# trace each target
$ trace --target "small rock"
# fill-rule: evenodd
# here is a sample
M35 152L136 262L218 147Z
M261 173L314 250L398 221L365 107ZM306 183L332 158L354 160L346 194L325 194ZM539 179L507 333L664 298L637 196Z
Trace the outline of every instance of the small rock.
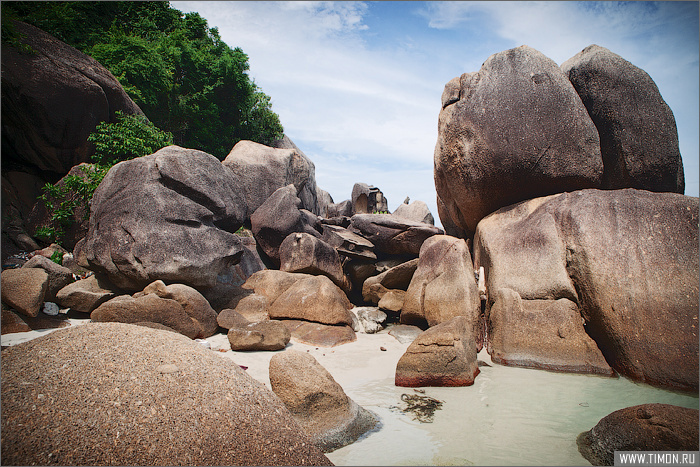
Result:
M57 316L59 313L59 307L56 303L50 302L45 302L42 310L44 314L51 316Z
M199 343L199 344L208 349L211 349L211 345L207 340L203 339L195 339L195 342Z
M387 351L387 349L385 347L381 346L380 349L380 351Z

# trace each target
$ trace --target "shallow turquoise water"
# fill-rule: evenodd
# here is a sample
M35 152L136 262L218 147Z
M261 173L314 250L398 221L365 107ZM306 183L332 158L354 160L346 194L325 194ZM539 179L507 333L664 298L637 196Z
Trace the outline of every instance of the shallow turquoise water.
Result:
M401 405L401 393L416 394L412 389L395 387L393 377L379 380L364 380L355 385L344 384L345 392L359 404L380 416L383 426L355 443L328 454L329 459L338 465L590 465L578 452L575 440L579 433L589 430L603 417L618 409L644 403L666 403L698 409L698 398L634 383L624 378L609 378L597 376L566 374L537 370L508 367L492 364L487 353L483 350L478 357L493 366L482 368L473 386L457 388L423 388L426 395L443 401L442 409L435 412L433 423L422 423L412 419L411 415L392 408Z

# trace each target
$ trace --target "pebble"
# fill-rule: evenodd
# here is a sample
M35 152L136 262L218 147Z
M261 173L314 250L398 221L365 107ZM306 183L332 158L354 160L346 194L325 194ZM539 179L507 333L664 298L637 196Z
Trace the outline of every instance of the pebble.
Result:
M45 302L42 310L44 314L51 316L57 316L59 313L59 307L56 303L50 302Z
M195 339L195 342L199 343L199 344L208 349L211 349L211 345L207 340L203 339Z
M382 351L387 351L387 349L385 347L381 346L380 349Z

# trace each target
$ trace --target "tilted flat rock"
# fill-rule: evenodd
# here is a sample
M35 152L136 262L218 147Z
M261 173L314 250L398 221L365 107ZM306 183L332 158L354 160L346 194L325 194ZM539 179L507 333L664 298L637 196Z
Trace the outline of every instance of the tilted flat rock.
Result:
M139 291L155 280L185 284L197 288L213 287L221 273L240 260L243 249L235 232L242 224L245 214L236 181L214 156L200 151L170 145L150 155L118 163L111 168L95 192L91 203L90 228L82 248L91 269L105 274L115 285L132 292Z
M350 230L360 234L374 244L376 253L380 253L392 255L412 255L417 256L424 241L431 236L444 233L440 228L431 225L394 216L390 214L355 214L351 219L351 225Z
M231 361L178 334L120 323L90 323L61 330L4 350L2 354L2 452L4 465L46 464L49 459L59 465L332 465L301 428L277 396Z
M425 202L419 200L408 204L403 203L398 206L396 210L392 213L394 216L406 218L414 221L426 223L427 224L434 225L434 218L427 205Z
M280 265L280 270L288 272L296 272L317 275L324 275L331 279L337 286L349 291L350 285L349 280L345 277L338 252L329 244L317 237L306 233L290 233L279 247Z
M387 292L392 289L401 290L406 290L409 286L418 265L419 257L395 266L375 276L367 278L363 284L362 293L365 301L377 304Z
M330 452L353 442L363 434L372 429L379 423L376 417L370 412L358 405L346 395L342 388L322 365L311 354L288 350L274 355L270 361L269 376L272 389L290 411L297 421L311 438L313 443L325 452Z
M556 63L536 50L525 45L489 56L478 71L454 79L445 86L438 126L438 138L434 155L434 175L437 194L450 218L443 221L443 225L455 225L469 235L473 234L480 219L502 207L524 200L560 192L600 187L603 169L598 132L574 88Z
M684 174L675 119L671 110L662 97L655 83L647 73L608 49L595 45L590 45L562 64L561 68L572 83L598 130L604 167L602 188L608 189L631 188L643 189L651 191L684 193Z
M489 307L493 302L497 291L502 288L512 289L525 300L566 298L577 304L585 323L587 333L593 338L610 366L618 372L635 380L663 387L698 391L698 198L672 193L660 193L631 189L609 191L583 190L526 201L500 210L480 221L474 241L475 266L485 268Z
M577 441L579 452L593 465L614 465L614 451L698 451L699 415L698 410L671 405L654 403L634 406L618 410L602 418L594 428L579 435Z

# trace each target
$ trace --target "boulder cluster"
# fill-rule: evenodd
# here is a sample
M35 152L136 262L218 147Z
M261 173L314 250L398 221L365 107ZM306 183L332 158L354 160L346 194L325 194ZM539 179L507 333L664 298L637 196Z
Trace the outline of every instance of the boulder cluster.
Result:
M67 309L90 318L95 334L136 333L160 343L167 335L187 354L187 339L206 339L223 329L235 351L281 351L293 340L327 348L355 341L357 332L376 333L390 320L401 324L391 330L400 341L412 341L396 366L396 386L469 386L479 374L476 355L485 346L495 363L560 371L625 376L665 388L698 390L698 198L684 196L683 170L673 115L649 75L606 49L592 45L560 66L526 45L490 56L479 72L467 73L446 83L439 120L434 170L441 230L423 201L405 202L391 214L381 189L364 183L355 184L350 199L337 203L316 184L314 163L286 136L268 146L240 140L223 161L200 150L171 146L112 167L93 195L86 220L80 219L63 244L39 250L20 213L32 198L19 187L49 170L57 177L85 162L84 132L71 137L70 158L56 150L55 135L26 121L3 123L3 150L10 127L16 129L7 140L16 167L34 166L34 172L3 171L3 211L18 215L2 231L14 248L34 253L10 256L3 241L2 326ZM353 402L313 357L288 350L272 357L269 375L276 402L237 371L228 377L242 394L219 394L232 404L256 404L249 425L272 410L288 436L276 441L268 453L260 443L246 447L240 457L221 457L202 447L213 463L327 463L322 454L351 442L378 424L376 417ZM41 114L45 108L89 107L91 117L107 121L118 108L140 113L105 69L30 28L25 30L46 54L27 58L3 48L3 117L8 106L19 116ZM51 101L37 75L24 68L47 70L43 57L64 54L66 69L78 69L83 81L54 81L85 88L69 106ZM26 408L27 395L5 390L22 372L16 363L33 357L18 350L3 354L3 429L14 429L6 413L5 396L18 399L12 410ZM161 458L108 458L109 453L56 452L56 463L157 461ZM139 354L150 378L170 384L193 373L158 365ZM72 355L82 334L76 329L73 344L45 339L46 349ZM59 111L47 124L57 131L65 126ZM46 364L63 375L66 366L48 359ZM28 452L13 452L22 463L33 461ZM185 463L193 459L188 447L177 455ZM41 222L41 209L35 206L33 220ZM72 381L71 385L83 391L85 382ZM91 119L78 128L95 128ZM592 434L578 440L591 445ZM62 257L63 266L48 259ZM96 392L105 382L96 378ZM184 409L171 417L190 415ZM152 435L146 426L142 440Z

